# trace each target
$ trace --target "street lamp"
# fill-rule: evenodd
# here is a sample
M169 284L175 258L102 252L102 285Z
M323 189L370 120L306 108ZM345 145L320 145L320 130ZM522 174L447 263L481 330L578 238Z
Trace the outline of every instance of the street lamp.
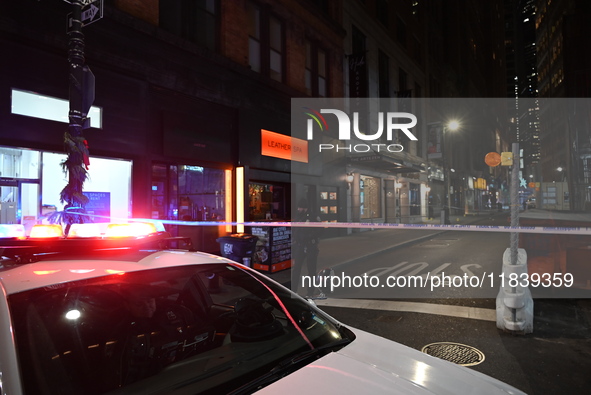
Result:
M396 180L394 184L395 188L395 194L396 214L396 219L397 223L402 223L400 206L401 205L400 196L400 188L402 187L402 183Z
M451 187L450 182L450 174L449 167L447 162L445 142L446 136L448 130L453 132L459 129L460 125L457 120L452 120L443 125L442 134L442 156L444 179L444 186L445 186L443 207L441 215L441 224L450 224L450 195L449 197Z
M353 183L354 179L354 174L350 172L346 174L346 179L348 186L347 184L347 189L351 189L351 184Z

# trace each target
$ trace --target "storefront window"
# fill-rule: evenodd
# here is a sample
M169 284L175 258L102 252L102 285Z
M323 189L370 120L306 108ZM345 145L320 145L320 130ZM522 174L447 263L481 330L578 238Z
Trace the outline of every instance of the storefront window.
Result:
M227 193L230 187L231 180L228 176L228 170L207 168L193 165L183 165L158 163L152 165L151 195L152 199L151 215L153 219L173 220L186 221L186 224L171 224L164 221L166 230L175 236L190 237L194 247L202 251L215 253L219 252L219 245L216 240L222 235L230 231L226 226L204 226L200 221L220 221L231 220L231 213L228 209L231 205L227 198L232 195Z
M421 215L421 201L420 188L419 184L409 183L409 197L410 211L410 215Z
M67 183L67 176L64 172L61 164L67 157L63 154L8 147L0 147L0 216L0 223L19 223L24 225L27 232L34 224L47 222L48 216L54 212L63 210L64 203L60 201L60 193ZM131 211L131 161L90 157L89 176L85 183L83 193L90 199L85 209L95 222L106 222L113 218L128 218Z
M178 197L179 201L178 212L178 217L180 220L199 221L216 221L225 219L225 177L224 170L185 165L179 166L178 175Z
M337 222L338 216L338 193L335 187L322 187L320 194L320 198L319 202L320 204L319 210L320 216L323 221L333 222Z
M282 184L254 183L249 183L249 221L255 221L266 220L289 219L289 214L287 210L288 205L286 200L289 193L286 186Z
M129 218L131 214L131 175L132 161L126 160L99 158L90 156L89 175L83 186L83 193L90 199L85 210L90 214L94 215L93 222L104 222L115 221ZM60 201L60 193L67 183L67 175L63 172L61 163L68 157L64 154L44 152L42 156L43 165L41 186L42 190L42 203L45 210L49 211L53 209L62 211L65 204Z
M151 189L152 197L151 218L156 219L167 219L176 220L178 217L178 210L175 206L167 213L166 208L169 200L167 194L168 193L167 182L170 178L167 171L167 165L163 164L154 164L152 167L152 176Z
M381 180L378 178L361 175L360 178L360 218L362 219L377 218L381 216L381 206L380 202Z
M26 230L29 230L36 222L39 216L39 195L38 190L40 162L40 155L38 151L17 149L6 147L0 147L0 223L5 224L15 224L20 223L25 225Z

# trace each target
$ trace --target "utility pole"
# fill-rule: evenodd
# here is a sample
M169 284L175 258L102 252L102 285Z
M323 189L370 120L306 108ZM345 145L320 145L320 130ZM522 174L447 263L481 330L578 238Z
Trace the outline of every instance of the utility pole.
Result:
M83 7L92 3L86 0L70 0L72 11L68 18L68 35L69 39L68 50L69 74L69 126L64 135L64 142L67 158L62 164L62 168L68 175L68 183L60 193L60 200L66 204L59 220L66 225L65 232L67 234L72 223L90 222L85 210L88 199L83 193L83 185L88 176L89 156L88 145L83 135L83 129L88 128L90 121L87 115L94 100L94 77L89 68L85 65L84 48L85 50L84 36L82 32L83 22Z
M511 332L525 334L533 332L533 300L529 288L515 279L520 279L523 274L527 275L527 254L525 250L518 247L519 232L510 232L510 247L506 249L503 255L503 281L496 299L496 317L497 327ZM510 186L511 190L511 227L516 229L519 225L519 165L520 159L518 143L512 143L512 169Z

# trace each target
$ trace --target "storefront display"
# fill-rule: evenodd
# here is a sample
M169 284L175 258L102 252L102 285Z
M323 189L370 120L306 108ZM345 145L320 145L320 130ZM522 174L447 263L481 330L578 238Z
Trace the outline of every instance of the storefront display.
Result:
M247 231L258 238L253 260L252 267L258 270L269 272L275 272L291 267L291 228L284 226L262 226L250 226ZM250 182L248 192L248 220L254 222L269 222L290 220L289 201L290 193L288 184L280 183L256 182Z
M0 223L8 223L23 224L27 232L34 225L49 221L50 214L64 209L64 203L60 198L60 193L68 181L63 172L62 163L67 158L66 154L11 147L0 147L0 218ZM87 179L84 184L84 193L89 200L85 208L90 220L94 222L108 222L111 218L126 219L131 211L131 176L132 164L131 160L102 158L91 156Z
M199 222L205 221L222 223L231 218L231 194L226 193L231 188L229 170L201 167L203 166L154 163L152 167L152 204L151 213L153 219L177 220L186 222L186 225L175 225L167 224L165 229L174 235L190 237L195 247L199 250L214 253L219 252L219 246L216 239L231 231L226 225L214 226L200 226Z
M249 184L249 221L276 220L285 220L289 219L287 199L289 194L285 185L281 184L275 184L253 182Z
M254 255L254 259L252 267L258 270L270 272L275 272L286 269L291 267L291 228L286 226L253 226L250 230L251 234L258 237L256 248Z

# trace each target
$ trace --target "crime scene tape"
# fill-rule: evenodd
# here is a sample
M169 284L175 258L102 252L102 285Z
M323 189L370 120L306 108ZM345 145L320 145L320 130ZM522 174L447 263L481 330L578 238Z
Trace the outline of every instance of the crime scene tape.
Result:
M296 222L288 221L268 222L270 221L260 222L255 221L247 222L217 221L187 221L141 218L116 218L98 215L82 213L77 213L77 215L85 215L95 218L109 219L111 221L119 221L150 222L162 224L189 226L236 226L240 225L248 227L262 226L269 227L325 228L377 229L433 230L452 231L467 231L492 232L547 234L591 235L591 227L561 227L513 226L469 225L422 224L378 223L342 222Z

